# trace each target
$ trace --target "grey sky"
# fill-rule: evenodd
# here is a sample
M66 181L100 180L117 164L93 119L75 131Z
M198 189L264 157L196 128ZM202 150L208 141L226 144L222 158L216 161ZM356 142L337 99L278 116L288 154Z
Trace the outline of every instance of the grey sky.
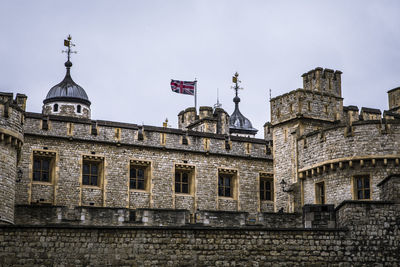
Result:
M300 75L318 66L343 71L342 91L345 105L353 105L387 109L387 90L400 86L400 1L176 1L11 1L0 0L0 91L24 93L28 95L28 111L41 112L42 102L50 88L64 78L66 55L62 54L63 40L68 34L72 35L78 54L73 56L72 78L85 89L92 103L92 118L159 126L168 117L171 127L177 127L177 113L194 103L193 97L173 93L169 86L170 79L187 80L198 79L198 104L212 106L216 101L217 87L223 107L230 115L234 109L231 77L235 71L239 72L244 90L240 91L242 113L249 118L262 137L262 126L269 118L268 88L272 88L273 97L303 86Z

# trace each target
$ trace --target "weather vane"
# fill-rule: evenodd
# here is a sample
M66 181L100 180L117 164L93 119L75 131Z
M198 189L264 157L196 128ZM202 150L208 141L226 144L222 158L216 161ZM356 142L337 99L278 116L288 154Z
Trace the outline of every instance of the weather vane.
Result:
M64 39L64 46L67 47L67 50L64 50L61 52L66 53L67 53L68 60L67 60L69 63L70 59L70 55L71 53L75 53L76 55L77 51L71 51L71 47L73 47L76 45L72 43L71 40L72 39L71 35L68 35L67 39Z
M244 89L241 87L239 87L239 83L241 83L241 82L238 78L239 75L237 71L232 78L232 82L236 84L232 87L235 91L236 95L237 98L238 94L238 90L240 89Z

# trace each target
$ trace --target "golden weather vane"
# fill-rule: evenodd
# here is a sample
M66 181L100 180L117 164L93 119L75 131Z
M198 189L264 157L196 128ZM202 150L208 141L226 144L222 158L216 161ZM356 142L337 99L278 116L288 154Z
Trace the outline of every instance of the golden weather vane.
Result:
M61 52L66 53L67 53L68 63L70 60L70 55L71 53L75 53L76 55L77 51L71 51L71 47L73 47L76 45L71 42L72 38L71 35L68 35L67 39L64 39L64 46L67 47L67 50L64 50Z
M241 83L241 82L238 78L239 75L238 72L235 72L234 76L232 78L232 82L236 84L232 87L235 91L236 95L237 98L238 94L238 90L240 89L244 89L241 87L239 87L239 83Z

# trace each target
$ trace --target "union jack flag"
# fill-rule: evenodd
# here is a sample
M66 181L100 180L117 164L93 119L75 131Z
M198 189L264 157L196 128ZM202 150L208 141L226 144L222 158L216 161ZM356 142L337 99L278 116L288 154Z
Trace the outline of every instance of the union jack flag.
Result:
M177 93L190 95L194 95L195 93L195 91L196 81L187 81L171 80L171 87L172 91Z

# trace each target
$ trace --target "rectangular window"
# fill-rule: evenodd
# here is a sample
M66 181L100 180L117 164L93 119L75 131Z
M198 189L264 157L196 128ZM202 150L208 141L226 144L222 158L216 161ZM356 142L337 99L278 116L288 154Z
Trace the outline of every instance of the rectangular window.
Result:
M370 199L371 197L370 178L367 174L366 176L355 176L354 178L354 182L355 198L358 200Z
M175 175L175 193L180 193L189 194L190 192L189 187L190 189L190 173L186 171L178 170L176 170Z
M33 181L47 182L51 182L52 179L51 174L51 168L52 158L36 156L34 156L33 165Z
M233 174L219 173L218 182L218 196L227 197L233 197Z
M323 181L315 184L315 188L316 204L325 204L326 199L325 198L325 184Z
M146 167L142 166L137 166L131 165L130 168L130 189L145 190L146 188Z
M83 163L82 180L82 185L98 186L100 185L99 181L100 171L100 162L94 161L85 161L85 159Z
M260 200L272 201L273 199L273 180L272 178L260 177Z

